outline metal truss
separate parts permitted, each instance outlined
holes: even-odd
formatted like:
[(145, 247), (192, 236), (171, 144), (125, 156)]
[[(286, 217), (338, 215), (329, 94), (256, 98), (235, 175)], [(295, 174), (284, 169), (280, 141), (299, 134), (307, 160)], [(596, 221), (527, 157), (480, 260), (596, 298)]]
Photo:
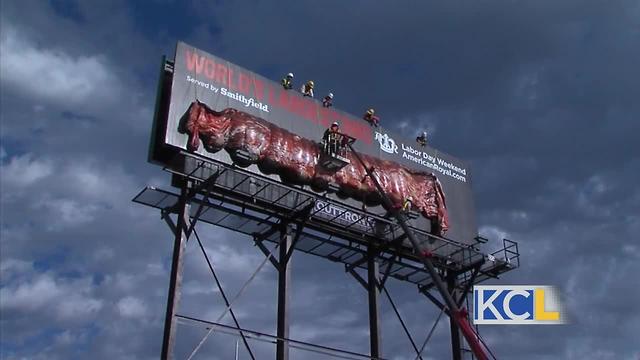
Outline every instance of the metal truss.
[[(501, 250), (485, 255), (476, 248), (485, 240), (478, 237), (475, 244), (469, 245), (434, 235), (401, 222), (340, 203), (325, 195), (312, 192), (251, 173), (237, 167), (201, 158), (193, 154), (184, 153), (183, 164), (165, 169), (173, 174), (172, 184), (180, 189), (180, 194), (147, 186), (132, 201), (161, 210), (162, 217), (174, 235), (174, 247), (161, 359), (172, 359), (177, 319), (185, 321), (186, 317), (177, 314), (182, 278), (182, 268), (185, 247), (189, 238), (194, 235), (226, 305), (225, 311), (216, 322), (191, 319), (207, 326), (209, 330), (189, 358), (195, 354), (214, 329), (229, 331), (239, 335), (250, 356), (254, 358), (247, 339), (255, 338), (256, 333), (242, 328), (231, 307), (267, 261), (278, 271), (278, 324), (275, 339), (277, 360), (288, 360), (290, 347), (294, 348), (302, 344), (289, 338), (290, 263), (294, 250), (328, 259), (341, 264), (367, 291), (369, 303), (370, 356), (344, 352), (344, 358), (381, 359), (378, 296), (382, 291), (390, 303), (416, 353), (416, 359), (421, 359), (423, 351), (443, 313), (450, 317), (453, 359), (461, 359), (460, 337), (457, 323), (461, 307), (473, 285), (490, 278), (494, 278), (519, 266), (519, 255), (517, 243), (505, 239)], [(220, 226), (249, 236), (266, 257), (235, 297), (228, 298), (196, 231), (197, 222)], [(440, 309), (440, 315), (419, 349), (384, 284), (390, 278), (415, 284), (421, 292)], [(217, 324), (228, 311), (236, 327), (227, 328)], [(425, 265), (424, 255), (413, 249), (426, 249), (431, 267)], [(324, 210), (330, 207), (335, 210), (329, 217)], [(346, 213), (352, 214), (350, 223), (344, 221)], [(327, 351), (326, 347), (318, 347), (308, 351)], [(442, 300), (431, 292), (437, 288)], [(357, 270), (367, 271), (366, 280)], [(171, 218), (172, 213), (176, 215), (175, 223)], [(269, 244), (276, 245), (270, 251)]]

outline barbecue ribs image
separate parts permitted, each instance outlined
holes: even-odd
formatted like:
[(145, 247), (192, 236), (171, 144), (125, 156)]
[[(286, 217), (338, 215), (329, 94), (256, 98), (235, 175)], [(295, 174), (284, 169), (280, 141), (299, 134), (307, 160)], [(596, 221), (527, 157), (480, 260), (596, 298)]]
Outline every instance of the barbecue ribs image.
[[(202, 102), (196, 101), (190, 105), (181, 123), (179, 131), (188, 134), (187, 150), (196, 152), (201, 142), (207, 152), (214, 153), (225, 150), (237, 165), (245, 167), (255, 163), (264, 174), (276, 174), (286, 183), (308, 185), (315, 191), (327, 191), (330, 184), (339, 188), (337, 195), (343, 198), (349, 197), (362, 202), (369, 206), (381, 205), (381, 200), (373, 182), (367, 176), (364, 168), (351, 152), (347, 152), (346, 156), (351, 162), (339, 170), (330, 170), (322, 166), (319, 160), (323, 153), (322, 147), (318, 142), (301, 137), (253, 115), (231, 108), (216, 112)], [(449, 226), (444, 193), (441, 184), (434, 174), (410, 169), (397, 163), (362, 154), (361, 158), (367, 167), (373, 167), (384, 190), (393, 202), (399, 206), (408, 197), (412, 198), (411, 208), (430, 220), (432, 225), (432, 233), (442, 236)]]

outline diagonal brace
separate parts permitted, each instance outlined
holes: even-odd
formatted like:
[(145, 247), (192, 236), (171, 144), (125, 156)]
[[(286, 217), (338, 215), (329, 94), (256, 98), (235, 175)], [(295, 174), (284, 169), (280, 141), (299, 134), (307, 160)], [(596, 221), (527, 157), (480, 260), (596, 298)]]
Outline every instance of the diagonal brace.
[(431, 301), (440, 309), (445, 312), (448, 316), (451, 316), (449, 310), (443, 303), (427, 290), (420, 289), (420, 292), (424, 295)]
[(352, 275), (364, 288), (366, 290), (368, 290), (369, 287), (367, 281), (359, 274), (352, 268), (348, 267), (350, 266), (345, 265), (345, 271)]
[(385, 270), (382, 278), (380, 282), (379, 286), (383, 288), (390, 274), (392, 266), (395, 264), (395, 261), (397, 257), (397, 252), (394, 252), (393, 256), (388, 260), (388, 264)]
[(261, 239), (257, 236), (254, 236), (254, 239), (253, 239), (255, 243), (265, 256), (267, 256), (269, 260), (276, 269), (280, 269), (280, 265), (278, 261), (267, 248), (263, 243), (263, 239)]
[[(194, 230), (194, 234), (200, 248), (218, 288), (226, 306), (229, 308), (229, 312), (231, 316), (236, 327), (240, 329), (240, 325), (228, 299), (220, 281), (216, 273), (205, 249), (197, 233)], [(247, 341), (245, 334), (240, 330), (240, 335), (242, 338), (243, 343), (249, 354), (251, 359), (255, 360), (255, 357)]]

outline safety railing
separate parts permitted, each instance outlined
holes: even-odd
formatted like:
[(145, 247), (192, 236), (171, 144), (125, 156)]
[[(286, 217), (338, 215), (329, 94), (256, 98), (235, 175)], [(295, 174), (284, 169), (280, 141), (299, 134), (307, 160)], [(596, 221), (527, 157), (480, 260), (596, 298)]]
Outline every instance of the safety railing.
[(349, 149), (348, 145), (353, 144), (356, 139), (346, 134), (338, 132), (330, 132), (327, 137), (327, 139), (322, 139), (322, 148), (324, 153), (330, 156), (334, 157), (338, 156), (339, 157), (346, 158)]

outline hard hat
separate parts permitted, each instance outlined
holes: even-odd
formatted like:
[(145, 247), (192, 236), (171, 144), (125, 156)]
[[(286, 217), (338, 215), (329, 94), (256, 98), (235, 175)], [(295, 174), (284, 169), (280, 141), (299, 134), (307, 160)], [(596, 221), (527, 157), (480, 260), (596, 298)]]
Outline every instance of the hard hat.
[(329, 93), (328, 96), (331, 100), (333, 97), (333, 93)]
[(423, 137), (426, 138), (427, 136), (427, 132), (425, 132), (427, 131), (423, 132)]
[(286, 76), (290, 78), (293, 78), (294, 77), (293, 73), (288, 73)]
[(312, 89), (314, 86), (314, 82), (311, 80), (310, 79), (307, 83), (307, 85), (311, 87)]
[(413, 200), (414, 199), (410, 196), (408, 196), (407, 198), (407, 202), (408, 201), (412, 202)]
[(332, 126), (339, 126), (339, 123), (336, 121), (332, 123)]
[(373, 115), (375, 112), (376, 111), (372, 108), (371, 108), (367, 110), (367, 114)]

